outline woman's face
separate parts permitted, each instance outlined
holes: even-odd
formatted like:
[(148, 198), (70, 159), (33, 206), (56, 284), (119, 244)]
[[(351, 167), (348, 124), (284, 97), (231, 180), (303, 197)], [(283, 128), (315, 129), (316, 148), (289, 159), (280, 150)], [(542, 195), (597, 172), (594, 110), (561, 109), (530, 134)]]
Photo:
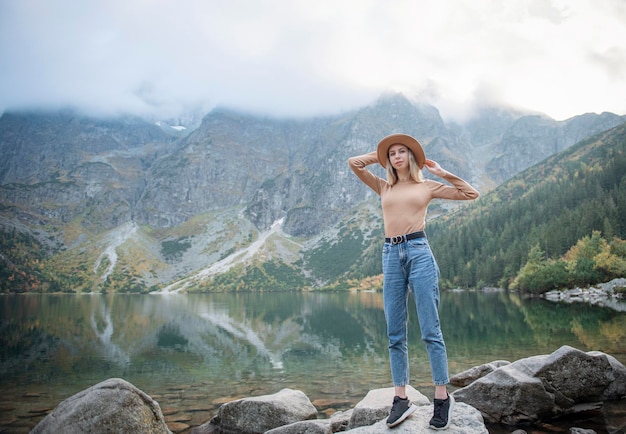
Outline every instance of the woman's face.
[(406, 169), (408, 170), (409, 166), (409, 149), (405, 146), (401, 144), (394, 144), (389, 148), (388, 155), (389, 160), (391, 163), (393, 168), (397, 170)]

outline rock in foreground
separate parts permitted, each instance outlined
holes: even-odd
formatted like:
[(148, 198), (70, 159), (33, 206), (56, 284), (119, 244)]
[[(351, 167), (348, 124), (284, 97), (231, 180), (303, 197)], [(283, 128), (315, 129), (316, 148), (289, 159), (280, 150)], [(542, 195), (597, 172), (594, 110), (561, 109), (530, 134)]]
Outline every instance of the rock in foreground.
[(274, 394), (256, 397), (245, 398), (229, 402), (221, 406), (218, 411), (218, 415), (210, 422), (214, 425), (218, 425), (223, 432), (248, 433), (252, 434), (263, 433), (272, 429), (293, 423), (317, 418), (317, 410), (303, 392), (286, 388)]
[[(452, 393), (457, 402), (452, 411), (452, 420), (447, 433), (488, 434), (484, 421), (509, 425), (524, 425), (545, 421), (582, 410), (587, 410), (598, 403), (626, 398), (626, 368), (612, 356), (599, 352), (584, 352), (565, 346), (551, 354), (531, 357), (511, 363), (499, 362), (472, 369), (459, 375), (458, 381), (476, 381)], [(303, 392), (291, 389), (284, 389), (274, 394), (240, 399), (223, 404), (211, 420), (190, 430), (192, 434), (328, 434), (344, 431), (365, 434), (389, 432), (386, 423), (394, 393), (393, 387), (372, 390), (353, 408), (345, 412), (337, 412), (328, 419), (319, 419), (317, 409)], [(134, 386), (121, 379), (110, 379), (83, 391), (65, 400), (36, 426), (31, 433), (109, 433), (114, 432), (170, 434), (158, 403)], [(393, 430), (395, 434), (410, 433), (432, 433), (428, 425), (433, 412), (433, 405), (426, 397), (408, 385), (407, 394), (418, 408), (407, 420)], [(623, 427), (623, 423), (618, 421), (612, 425)]]
[(70, 434), (140, 433), (161, 434), (172, 434), (167, 426), (158, 403), (138, 388), (122, 379), (113, 378), (106, 380), (78, 393), (63, 401), (34, 428), (31, 434), (57, 433)]
[[(359, 402), (353, 410), (350, 419), (348, 429), (353, 429), (362, 426), (371, 425), (384, 418), (387, 418), (391, 409), (395, 392), (393, 387), (377, 389), (368, 392), (364, 399)], [(406, 389), (407, 397), (417, 406), (424, 406), (430, 404), (428, 398), (412, 387), (407, 385)]]
[(457, 401), (467, 403), (480, 410), (487, 421), (510, 425), (527, 424), (555, 418), (589, 408), (591, 404), (626, 398), (626, 368), (612, 356), (599, 352), (584, 352), (568, 346), (563, 346), (552, 354), (529, 357), (498, 368), (467, 386), (454, 392)]
[[(226, 433), (253, 434), (261, 433), (272, 434), (330, 434), (334, 432), (345, 431), (357, 434), (372, 434), (389, 432), (386, 422), (393, 398), (394, 388), (373, 389), (350, 412), (338, 412), (329, 419), (315, 419), (303, 420), (278, 426), (268, 431), (263, 431), (266, 427), (277, 424), (276, 415), (283, 413), (292, 401), (289, 395), (283, 394), (284, 390), (274, 395), (269, 395), (253, 398), (258, 409), (263, 408), (263, 412), (257, 411), (251, 413), (241, 405), (252, 398), (234, 401), (240, 410), (231, 421), (222, 419), (223, 407), (211, 422), (193, 430), (192, 434), (221, 434)], [(414, 388), (407, 386), (407, 394), (418, 408), (412, 415), (399, 426), (393, 429), (395, 434), (410, 433), (433, 433), (428, 425), (433, 413), (433, 406), (427, 398)], [(478, 410), (466, 404), (458, 403), (453, 410), (452, 422), (446, 432), (461, 434), (488, 434), (482, 415)]]
[[(429, 422), (433, 414), (433, 404), (421, 406), (408, 418), (400, 425), (396, 427), (391, 431), (386, 427), (386, 417), (372, 425), (356, 428), (349, 431), (352, 434), (372, 434), (393, 432), (393, 434), (431, 434), (437, 432), (429, 427)], [(488, 434), (482, 415), (478, 410), (464, 403), (456, 403), (453, 408), (452, 413), (452, 418), (449, 426), (444, 432), (450, 434)]]

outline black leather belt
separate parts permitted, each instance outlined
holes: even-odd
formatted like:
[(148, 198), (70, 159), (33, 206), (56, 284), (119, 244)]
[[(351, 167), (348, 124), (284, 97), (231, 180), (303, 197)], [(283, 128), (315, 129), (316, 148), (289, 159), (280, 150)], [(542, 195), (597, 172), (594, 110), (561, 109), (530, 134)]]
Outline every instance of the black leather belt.
[(426, 236), (425, 232), (423, 231), (418, 231), (409, 234), (391, 237), (389, 238), (385, 238), (385, 242), (391, 243), (394, 244), (398, 244), (410, 240), (418, 238), (425, 238)]

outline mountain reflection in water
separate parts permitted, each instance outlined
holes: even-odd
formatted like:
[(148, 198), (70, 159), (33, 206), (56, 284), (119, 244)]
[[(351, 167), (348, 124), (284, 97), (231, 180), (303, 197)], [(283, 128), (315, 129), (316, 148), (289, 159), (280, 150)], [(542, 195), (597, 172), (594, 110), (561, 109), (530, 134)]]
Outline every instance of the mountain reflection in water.
[[(334, 402), (334, 410), (347, 410), (364, 397), (369, 389), (391, 386), (382, 298), (382, 293), (294, 293), (271, 293), (132, 295), (43, 295), (39, 294), (0, 296), (0, 384), (5, 392), (0, 400), (3, 416), (0, 426), (11, 426), (12, 421), (26, 421), (33, 426), (43, 417), (45, 411), (77, 392), (111, 377), (124, 378), (158, 400), (162, 408), (203, 407), (196, 424), (209, 420), (223, 400), (276, 392), (285, 387), (302, 390), (311, 400), (326, 399)], [(444, 292), (441, 296), (441, 322), (448, 349), (451, 375), (492, 360), (515, 360), (533, 355), (550, 353), (565, 344), (584, 351), (597, 350), (613, 355), (624, 364), (626, 359), (626, 313), (583, 304), (559, 304), (503, 292)], [(416, 315), (410, 317), (409, 345), (412, 385), (431, 399), (433, 394), (426, 351), (421, 341)]]

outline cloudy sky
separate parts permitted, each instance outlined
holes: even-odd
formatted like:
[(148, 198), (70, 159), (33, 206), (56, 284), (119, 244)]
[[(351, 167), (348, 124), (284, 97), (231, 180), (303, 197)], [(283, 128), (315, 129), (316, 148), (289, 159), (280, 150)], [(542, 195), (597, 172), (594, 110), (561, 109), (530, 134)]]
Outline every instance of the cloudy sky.
[(497, 103), (542, 112), (559, 120), (587, 112), (626, 114), (626, 0), (128, 0), (0, 0), (0, 109), (73, 106), (101, 114), (130, 113), (167, 117), (195, 108), (207, 111), (217, 105), (282, 117), (334, 114), (372, 103), (383, 92), (398, 91), (415, 100), (434, 103), (446, 118), (467, 116), (476, 104)]

